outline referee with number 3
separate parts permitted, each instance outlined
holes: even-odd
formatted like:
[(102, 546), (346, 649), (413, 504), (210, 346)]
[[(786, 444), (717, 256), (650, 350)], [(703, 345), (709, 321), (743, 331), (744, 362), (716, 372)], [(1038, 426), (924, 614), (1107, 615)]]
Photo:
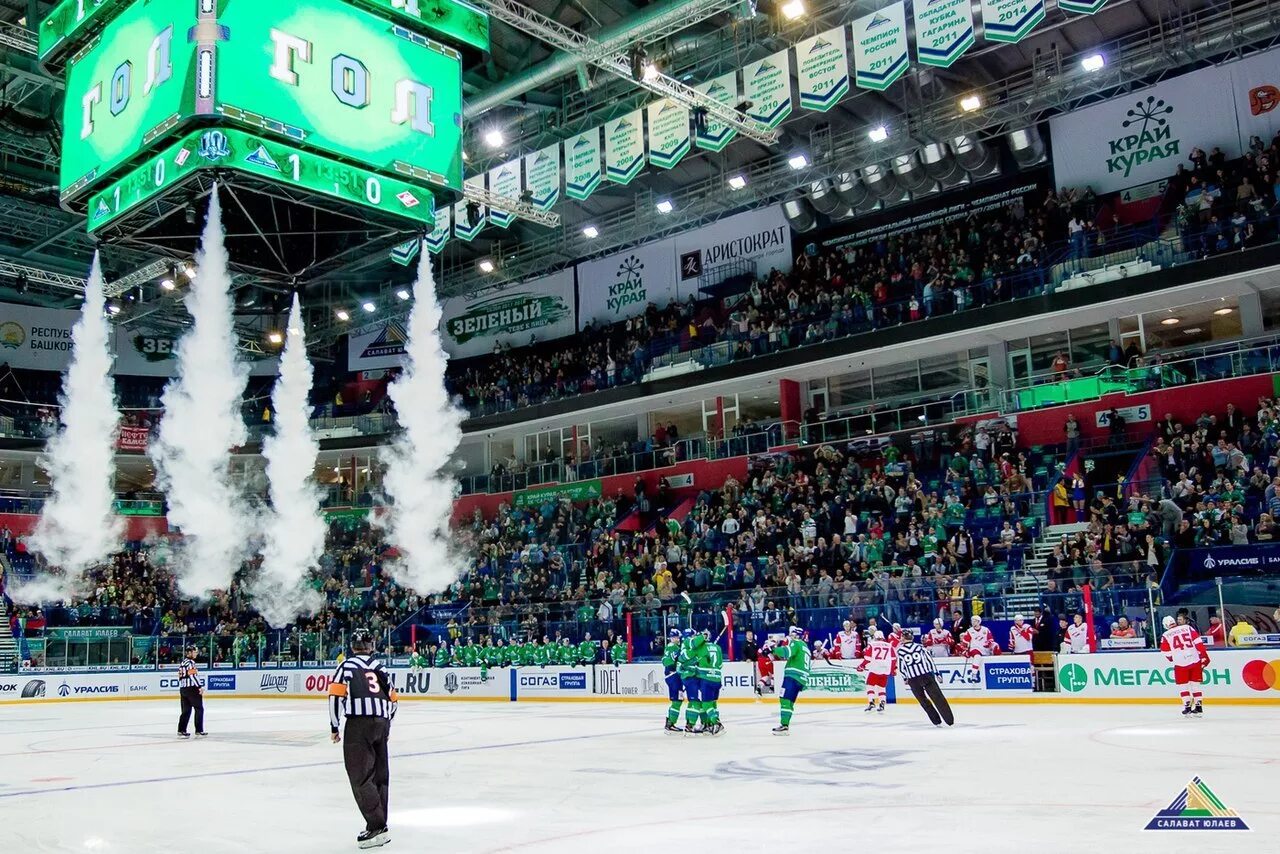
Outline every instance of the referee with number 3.
[(332, 677), (329, 688), (331, 738), (334, 743), (343, 742), (344, 763), (353, 795), (367, 826), (357, 837), (357, 846), (362, 849), (379, 847), (392, 841), (387, 826), (389, 791), (388, 741), (391, 721), (395, 715), (398, 697), (387, 672), (374, 657), (374, 636), (366, 629), (356, 629), (351, 636), (350, 645), (353, 655), (342, 662)]
[(185, 656), (179, 664), (178, 681), (181, 705), (181, 711), (178, 726), (178, 737), (184, 739), (191, 738), (186, 728), (194, 711), (196, 738), (205, 738), (204, 726), (203, 690), (200, 683), (195, 661), (199, 649), (193, 645), (188, 645), (185, 649)]
[(944, 721), (949, 726), (954, 725), (954, 716), (947, 700), (938, 683), (936, 667), (932, 657), (914, 634), (907, 633), (897, 649), (897, 671), (907, 683), (915, 697), (934, 725), (938, 726)]

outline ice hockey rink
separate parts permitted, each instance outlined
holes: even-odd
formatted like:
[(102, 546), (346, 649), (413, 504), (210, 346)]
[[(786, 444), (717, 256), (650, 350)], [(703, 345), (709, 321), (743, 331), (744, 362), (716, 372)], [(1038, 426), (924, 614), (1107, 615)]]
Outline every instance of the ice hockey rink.
[[(1203, 720), (1180, 718), (1176, 700), (1166, 705), (958, 705), (954, 729), (933, 729), (915, 705), (892, 706), (882, 715), (865, 715), (858, 706), (805, 704), (802, 696), (789, 738), (773, 737), (776, 703), (724, 704), (725, 733), (719, 737), (671, 737), (660, 731), (664, 705), (632, 702), (538, 703), (404, 702), (392, 730), (391, 850), (434, 852), (655, 852), (687, 849), (774, 852), (857, 850), (1208, 852), (1275, 851), (1280, 818), (1280, 707), (1208, 705)], [(19, 852), (352, 852), (361, 824), (342, 771), (340, 747), (329, 743), (325, 706), (318, 701), (225, 700), (208, 703), (207, 741), (175, 740), (176, 701), (0, 705), (0, 850)], [(1251, 831), (1147, 832), (1143, 827), (1197, 775)]]

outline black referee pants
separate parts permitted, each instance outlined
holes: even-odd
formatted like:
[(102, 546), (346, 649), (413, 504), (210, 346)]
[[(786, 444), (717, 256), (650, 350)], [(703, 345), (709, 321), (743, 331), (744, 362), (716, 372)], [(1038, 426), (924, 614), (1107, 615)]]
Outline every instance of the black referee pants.
[(934, 725), (939, 725), (944, 720), (948, 726), (954, 725), (954, 716), (945, 695), (939, 685), (935, 674), (931, 673), (908, 679), (907, 682), (913, 694)]
[(177, 732), (185, 734), (193, 711), (195, 719), (195, 729), (197, 733), (204, 733), (204, 718), (203, 699), (198, 687), (180, 688), (181, 712)]
[(390, 725), (389, 719), (372, 716), (353, 716), (346, 719), (343, 741), (345, 766), (355, 801), (366, 822), (366, 829), (373, 832), (387, 826), (389, 787), (389, 770), (387, 748)]

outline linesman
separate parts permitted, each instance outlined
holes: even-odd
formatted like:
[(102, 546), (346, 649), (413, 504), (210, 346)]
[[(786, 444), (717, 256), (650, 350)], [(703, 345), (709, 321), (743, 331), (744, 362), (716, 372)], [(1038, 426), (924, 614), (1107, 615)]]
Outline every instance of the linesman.
[(198, 655), (198, 647), (189, 644), (185, 649), (185, 656), (179, 664), (178, 681), (181, 706), (180, 718), (178, 724), (178, 738), (189, 739), (188, 725), (194, 711), (196, 738), (206, 738), (204, 723), (203, 690), (200, 684), (195, 659)]
[(954, 716), (945, 695), (938, 684), (936, 667), (933, 658), (913, 634), (907, 633), (898, 647), (896, 655), (898, 672), (907, 683), (911, 691), (934, 725), (938, 726), (944, 721), (949, 726), (954, 725)]
[(387, 825), (389, 791), (388, 740), (391, 721), (395, 715), (398, 697), (388, 674), (374, 657), (373, 635), (363, 628), (352, 632), (350, 646), (353, 654), (339, 665), (332, 678), (329, 688), (329, 705), (332, 742), (344, 742), (344, 763), (354, 798), (366, 824), (366, 829), (357, 836), (357, 847), (364, 849), (380, 847), (391, 841)]

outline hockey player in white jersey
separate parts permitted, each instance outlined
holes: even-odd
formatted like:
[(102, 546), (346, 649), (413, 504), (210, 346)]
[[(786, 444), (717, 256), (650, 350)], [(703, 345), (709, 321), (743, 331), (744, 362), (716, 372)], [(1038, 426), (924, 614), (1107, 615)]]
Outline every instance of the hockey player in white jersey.
[(1162, 624), (1165, 630), (1160, 643), (1160, 649), (1174, 666), (1175, 682), (1179, 689), (1183, 707), (1183, 715), (1199, 715), (1203, 713), (1201, 687), (1204, 675), (1203, 670), (1210, 662), (1204, 638), (1180, 616), (1178, 620), (1166, 615)]
[(1029, 654), (1033, 648), (1033, 638), (1037, 630), (1030, 624), (1025, 622), (1025, 617), (1021, 614), (1016, 614), (1010, 630), (1008, 649), (1012, 654)]
[(847, 620), (843, 624), (843, 630), (837, 634), (831, 654), (832, 658), (843, 660), (854, 660), (861, 657), (861, 640), (852, 622)]
[(955, 645), (956, 641), (950, 630), (946, 628), (941, 618), (935, 618), (932, 629), (924, 637), (923, 644), (932, 657), (937, 658), (950, 656)]
[(887, 682), (893, 671), (895, 646), (886, 640), (883, 632), (877, 630), (866, 646), (861, 664), (856, 668), (860, 672), (870, 670), (866, 678), (868, 702), (865, 712), (877, 711), (882, 713), (885, 709)]
[(975, 614), (971, 619), (971, 627), (961, 634), (960, 647), (963, 655), (969, 658), (972, 665), (976, 670), (980, 668), (979, 658), (983, 656), (1000, 655), (1000, 648), (989, 629), (982, 625), (982, 618)]
[(1070, 653), (1090, 653), (1088, 625), (1085, 623), (1083, 614), (1077, 612), (1073, 617), (1073, 623), (1067, 627), (1064, 640)]

